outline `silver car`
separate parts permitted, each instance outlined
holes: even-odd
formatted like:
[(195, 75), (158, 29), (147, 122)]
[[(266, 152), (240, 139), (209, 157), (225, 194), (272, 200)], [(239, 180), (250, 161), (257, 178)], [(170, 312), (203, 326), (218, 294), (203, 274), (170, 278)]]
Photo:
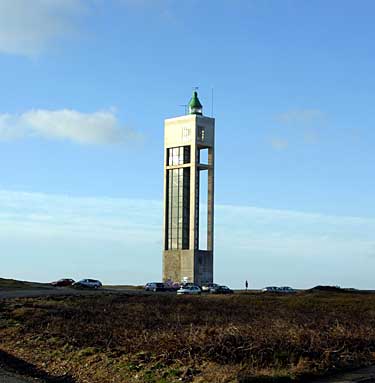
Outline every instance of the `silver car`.
[(180, 289), (177, 290), (177, 295), (199, 295), (201, 294), (201, 290), (199, 286), (193, 285), (182, 286)]
[(73, 286), (79, 288), (79, 287), (84, 288), (90, 288), (97, 289), (101, 287), (102, 287), (102, 283), (100, 281), (92, 279), (83, 279), (79, 281), (74, 283)]

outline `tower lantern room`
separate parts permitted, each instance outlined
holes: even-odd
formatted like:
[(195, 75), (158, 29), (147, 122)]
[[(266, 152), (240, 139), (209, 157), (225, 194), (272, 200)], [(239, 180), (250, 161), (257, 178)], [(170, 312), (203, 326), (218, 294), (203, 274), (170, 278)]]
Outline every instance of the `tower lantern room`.
[(202, 115), (202, 106), (199, 100), (198, 96), (197, 91), (194, 91), (193, 95), (189, 103), (189, 113), (191, 114)]

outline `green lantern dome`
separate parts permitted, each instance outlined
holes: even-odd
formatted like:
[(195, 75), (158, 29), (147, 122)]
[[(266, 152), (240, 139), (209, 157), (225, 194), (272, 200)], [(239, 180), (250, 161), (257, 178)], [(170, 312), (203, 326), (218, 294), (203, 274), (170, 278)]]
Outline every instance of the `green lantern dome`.
[(198, 95), (196, 90), (195, 92), (194, 90), (193, 95), (189, 103), (189, 114), (193, 114), (202, 115), (202, 106), (198, 98)]

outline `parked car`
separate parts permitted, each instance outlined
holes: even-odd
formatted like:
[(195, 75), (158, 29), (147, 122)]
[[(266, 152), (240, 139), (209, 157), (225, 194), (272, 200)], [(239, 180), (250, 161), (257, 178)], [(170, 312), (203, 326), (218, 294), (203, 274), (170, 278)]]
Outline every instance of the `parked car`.
[(144, 287), (144, 290), (147, 291), (151, 291), (155, 292), (162, 291), (167, 291), (167, 289), (164, 283), (154, 282), (149, 282), (151, 283), (147, 283)]
[(181, 287), (184, 286), (197, 286), (192, 282), (188, 282), (184, 281), (182, 282), (181, 283)]
[(283, 293), (295, 293), (295, 290), (290, 287), (286, 286), (282, 287), (279, 287), (277, 291)]
[(219, 286), (218, 284), (214, 283), (209, 283), (207, 284), (203, 284), (202, 287), (202, 291), (205, 292), (209, 292), (211, 288), (215, 288)]
[(199, 286), (194, 285), (190, 285), (186, 286), (187, 285), (183, 286), (179, 289), (177, 291), (177, 295), (199, 295), (201, 294), (201, 290)]
[(164, 284), (166, 291), (170, 291), (175, 292), (182, 286), (177, 282), (174, 282), (171, 280), (167, 280)]
[(296, 291), (290, 287), (286, 286), (281, 287), (271, 286), (270, 287), (266, 287), (261, 290), (264, 292), (268, 292), (285, 293), (293, 293)]
[(226, 286), (216, 286), (218, 287), (213, 287), (210, 289), (210, 293), (213, 294), (233, 294), (233, 290), (230, 289)]
[(54, 286), (58, 287), (71, 286), (71, 285), (76, 282), (72, 279), (65, 278), (57, 281), (51, 282), (51, 285)]
[(73, 286), (73, 287), (82, 288), (92, 288), (96, 289), (102, 287), (102, 283), (98, 280), (90, 279), (83, 279), (79, 281), (74, 283)]
[(168, 291), (170, 291), (175, 292), (182, 287), (181, 286), (179, 283), (174, 283), (171, 285), (166, 285), (167, 292)]
[(262, 292), (276, 292), (278, 291), (278, 287), (274, 286), (269, 286), (264, 288), (263, 287)]

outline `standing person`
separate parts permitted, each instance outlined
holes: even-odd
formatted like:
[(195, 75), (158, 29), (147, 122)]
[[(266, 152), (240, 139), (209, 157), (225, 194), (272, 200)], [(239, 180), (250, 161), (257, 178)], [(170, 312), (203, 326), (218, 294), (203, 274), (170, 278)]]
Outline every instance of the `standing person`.
[(248, 286), (248, 282), (246, 279), (245, 283), (245, 287), (247, 292)]

